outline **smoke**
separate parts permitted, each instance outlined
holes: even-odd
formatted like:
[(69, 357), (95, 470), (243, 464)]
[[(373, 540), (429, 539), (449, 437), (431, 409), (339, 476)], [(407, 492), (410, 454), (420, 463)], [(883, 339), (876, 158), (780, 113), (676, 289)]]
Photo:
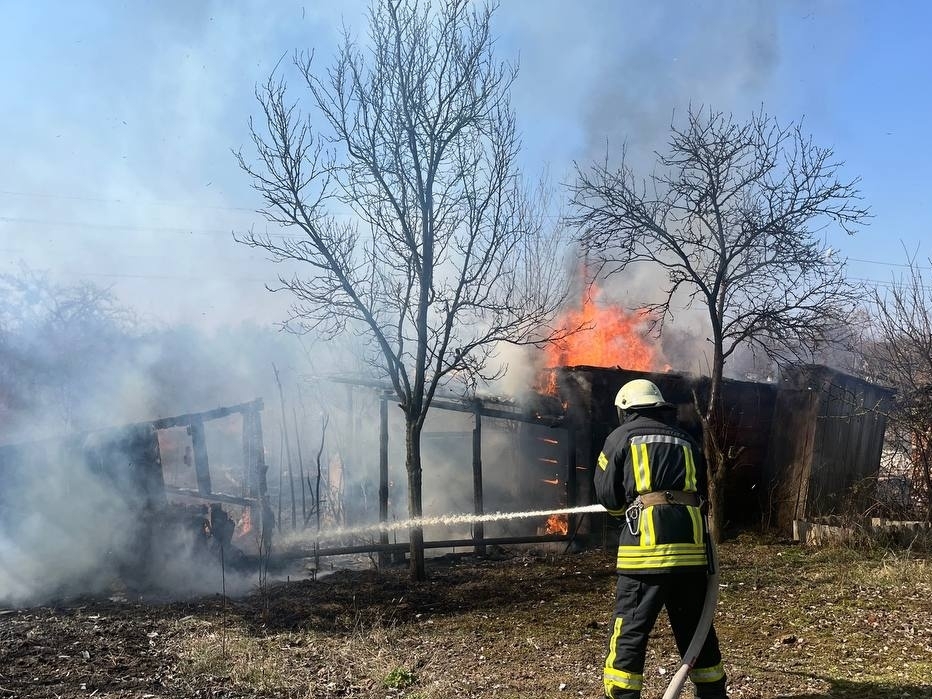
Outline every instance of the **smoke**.
[[(655, 151), (664, 151), (672, 123), (690, 107), (704, 106), (743, 114), (758, 108), (772, 90), (781, 64), (780, 8), (761, 0), (752, 2), (589, 2), (568, 10), (564, 2), (538, 2), (533, 13), (505, 5), (498, 14), (506, 37), (521, 33), (521, 74), (515, 89), (518, 116), (533, 133), (524, 140), (533, 158), (554, 158), (561, 167), (572, 161), (584, 169), (597, 160), (619, 165), (622, 154), (638, 176), (648, 178), (656, 166)], [(701, 313), (686, 309), (685, 297), (676, 300), (674, 316), (657, 344), (674, 370), (703, 373), (709, 363), (707, 322)], [(661, 300), (661, 290), (667, 283), (663, 270), (640, 264), (600, 282), (604, 300), (630, 310)], [(552, 116), (543, 127), (537, 124), (541, 112)], [(539, 90), (541, 85), (561, 85), (560, 91)], [(569, 168), (563, 172), (564, 181), (572, 181), (574, 174)], [(552, 132), (536, 135), (551, 126)]]
[(598, 36), (600, 54), (608, 58), (597, 63), (592, 82), (600, 87), (585, 104), (586, 159), (617, 155), (623, 145), (628, 147), (629, 164), (639, 169), (650, 169), (653, 160), (652, 153), (665, 143), (675, 112), (684, 112), (689, 105), (711, 105), (741, 111), (758, 103), (779, 62), (777, 8), (773, 3), (757, 2), (688, 3), (626, 3), (615, 10), (622, 15), (612, 26), (624, 28), (620, 32)]
[[(281, 450), (274, 449), (283, 428), (272, 364), (279, 369), (294, 441), (295, 415), (299, 413), (305, 446), (319, 442), (319, 425), (306, 415), (331, 409), (337, 386), (320, 382), (298, 400), (297, 392), (317, 359), (329, 373), (348, 369), (346, 349), (337, 344), (315, 347), (313, 356), (304, 352), (309, 342), (250, 323), (212, 328), (187, 325), (153, 326), (142, 323), (107, 290), (90, 284), (58, 285), (42, 274), (26, 270), (19, 275), (0, 278), (0, 300), (4, 309), (0, 322), (0, 406), (4, 417), (0, 445), (0, 474), (0, 600), (20, 604), (69, 595), (118, 589), (128, 578), (143, 576), (147, 583), (172, 596), (220, 590), (219, 551), (203, 551), (195, 535), (205, 515), (192, 510), (186, 526), (184, 511), (170, 508), (163, 513), (172, 525), (149, 548), (151, 555), (136, 562), (129, 555), (146, 535), (145, 512), (163, 507), (139, 497), (139, 489), (124, 481), (138, 472), (138, 455), (112, 446), (121, 426), (263, 398), (268, 462), (276, 471), (284, 467)], [(243, 437), (239, 426), (207, 426), (214, 491), (240, 495), (243, 481), (229, 476), (242, 466)], [(159, 477), (181, 475), (194, 487), (191, 463), (185, 464), (172, 439), (163, 440)], [(229, 569), (226, 584), (229, 593), (246, 583)], [(96, 458), (102, 444), (110, 444), (107, 457)], [(177, 439), (190, 445), (190, 437), (182, 433)], [(158, 484), (141, 492), (161, 492)], [(236, 553), (227, 551), (229, 565)]]
[[(292, 271), (273, 265), (261, 255), (233, 242), (232, 232), (266, 225), (254, 212), (259, 203), (246, 176), (238, 170), (232, 150), (251, 145), (247, 122), (256, 109), (254, 86), (267, 78), (284, 51), (306, 47), (309, 32), (323, 49), (339, 35), (339, 14), (354, 8), (304, 7), (299, 3), (238, 3), (235, 9), (221, 3), (164, 3), (143, 7), (59, 7), (40, 2), (18, 8), (5, 23), (0, 55), (9, 69), (7, 91), (23, 96), (6, 114), (0, 144), (6, 156), (8, 178), (0, 184), (0, 230), (8, 260), (24, 260), (31, 268), (48, 270), (62, 284), (85, 278), (112, 285), (119, 297), (147, 320), (195, 323), (217, 327), (246, 318), (259, 321), (284, 317), (287, 298), (266, 293), (264, 284)], [(35, 26), (35, 32), (14, 29)]]
[(89, 594), (129, 595), (157, 593), (175, 598), (211, 592), (241, 593), (254, 583), (254, 578), (237, 566), (238, 550), (227, 545), (223, 561), (218, 537), (207, 535), (209, 518), (206, 506), (167, 504), (157, 486), (162, 482), (157, 463), (141, 453), (146, 438), (154, 439), (155, 431), (115, 430), (36, 443), (0, 448), (4, 485), (0, 514), (0, 603), (24, 605)]
[(79, 464), (67, 459), (55, 448), (44, 463), (31, 463), (35, 468), (27, 469), (25, 464), (12, 464), (5, 458), (3, 473), (3, 503), (0, 509), (0, 561), (0, 600), (8, 604), (34, 603), (61, 594), (98, 591), (109, 582), (109, 575), (103, 569), (110, 550), (124, 546), (131, 515), (123, 502)]
[[(592, 82), (599, 87), (586, 103), (584, 162), (606, 158), (616, 165), (624, 148), (626, 164), (642, 177), (648, 177), (656, 166), (656, 151), (664, 151), (672, 123), (691, 106), (705, 105), (726, 110), (749, 111), (759, 104), (779, 63), (779, 28), (774, 3), (761, 2), (692, 3), (687, 2), (626, 4), (615, 10), (624, 14), (622, 35), (599, 36), (607, 61), (600, 62)], [(687, 300), (683, 294), (673, 302), (673, 316), (665, 325), (662, 347), (668, 363), (676, 370), (706, 374), (711, 363), (708, 322), (700, 308), (687, 309)], [(661, 289), (669, 284), (663, 271), (642, 264), (606, 281), (606, 292), (628, 308), (661, 300)]]

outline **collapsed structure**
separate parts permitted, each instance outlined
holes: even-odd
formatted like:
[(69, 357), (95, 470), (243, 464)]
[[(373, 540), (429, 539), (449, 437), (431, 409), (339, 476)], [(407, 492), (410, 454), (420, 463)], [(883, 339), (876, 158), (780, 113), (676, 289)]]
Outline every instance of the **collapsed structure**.
[[(239, 556), (269, 549), (272, 531), (261, 420), (262, 400), (54, 439), (0, 447), (0, 533), (9, 536), (28, 528), (42, 527), (36, 515), (53, 515), (48, 520), (58, 521), (49, 508), (78, 507), (81, 499), (96, 503), (86, 515), (98, 521), (76, 523), (103, 540), (101, 560), (89, 561), (85, 575), (101, 578), (103, 568), (132, 586), (157, 586), (167, 562), (210, 557), (219, 552), (231, 563)], [(209, 424), (238, 416), (242, 419), (239, 426), (242, 459), (235, 467), (225, 458), (222, 469), (211, 469), (211, 452), (229, 445), (231, 427), (228, 419), (222, 437), (209, 449), (207, 433)], [(181, 452), (190, 473), (167, 481), (162, 456), (165, 448)], [(56, 532), (53, 527), (43, 534), (68, 538), (69, 532)], [(53, 502), (48, 496), (57, 490), (65, 498)], [(81, 589), (81, 580), (70, 580), (71, 587)]]

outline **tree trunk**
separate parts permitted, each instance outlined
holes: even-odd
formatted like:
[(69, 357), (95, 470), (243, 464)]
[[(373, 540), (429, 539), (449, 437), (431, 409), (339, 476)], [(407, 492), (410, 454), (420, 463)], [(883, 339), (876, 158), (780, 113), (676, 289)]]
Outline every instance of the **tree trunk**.
[(724, 365), (720, 337), (716, 327), (712, 366), (708, 399), (703, 416), (703, 445), (708, 474), (709, 518), (710, 535), (715, 543), (722, 541), (725, 519), (724, 515), (725, 505), (724, 486), (728, 470), (727, 465), (725, 439), (726, 428), (720, 407)]
[(710, 535), (713, 541), (718, 543), (722, 540), (724, 525), (724, 508), (725, 504), (724, 487), (726, 469), (724, 455), (711, 434), (711, 430), (717, 428), (713, 420), (704, 433), (704, 449), (708, 472), (709, 526)]
[(920, 480), (924, 487), (924, 493), (921, 494), (925, 499), (925, 522), (932, 522), (932, 446), (926, 432), (916, 440), (921, 446), (921, 454), (919, 460), (921, 471), (918, 478), (914, 477), (913, 482)]
[[(408, 479), (408, 512), (410, 518), (420, 518), (422, 514), (422, 478), (421, 455), (421, 426), (416, 417), (406, 416), (406, 467)], [(424, 581), (426, 577), (423, 531), (422, 527), (417, 526), (409, 528), (410, 546), (410, 567), (411, 579), (415, 581)]]

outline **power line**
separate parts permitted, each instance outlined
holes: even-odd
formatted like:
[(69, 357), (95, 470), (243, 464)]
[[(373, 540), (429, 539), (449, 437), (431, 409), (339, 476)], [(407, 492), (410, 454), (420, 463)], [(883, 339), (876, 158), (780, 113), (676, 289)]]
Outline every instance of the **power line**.
[[(904, 286), (902, 282), (878, 280), (867, 278), (848, 277), (849, 281), (862, 282), (875, 286), (882, 287), (889, 289)], [(916, 288), (931, 292), (932, 292), (932, 286), (918, 285)], [(912, 282), (904, 284), (911, 287)]]
[[(51, 227), (63, 227), (106, 230), (111, 231), (122, 231), (164, 233), (191, 235), (232, 235), (233, 231), (229, 229), (205, 229), (182, 227), (168, 227), (146, 226), (131, 224), (116, 224), (88, 221), (63, 221), (18, 217), (0, 216), (0, 222)], [(271, 237), (296, 239), (305, 237), (299, 234), (275, 233)]]
[(112, 278), (135, 279), (162, 280), (212, 282), (241, 282), (260, 283), (265, 284), (275, 280), (271, 278), (259, 278), (224, 276), (216, 276), (207, 277), (200, 275), (181, 275), (147, 274), (111, 273), (77, 272), (72, 276), (81, 277)]
[[(184, 235), (214, 236), (219, 235), (232, 236), (234, 231), (227, 229), (210, 229), (183, 227), (151, 226), (132, 224), (117, 224), (92, 221), (63, 221), (24, 217), (0, 216), (0, 222), (37, 226), (94, 229), (113, 231), (145, 232)], [(109, 202), (125, 202), (119, 199), (112, 199), (24, 193), (0, 190), (0, 194)], [(932, 267), (911, 265), (907, 263), (899, 263), (848, 257), (846, 261), (903, 268), (913, 267), (918, 270), (932, 271)], [(859, 281), (880, 286), (892, 287), (896, 281), (849, 277), (853, 281)], [(302, 233), (268, 233), (273, 238), (298, 240), (305, 237)], [(214, 209), (255, 213), (252, 209), (233, 207), (191, 207), (195, 208)], [(165, 202), (166, 207), (175, 205)]]
[(99, 229), (104, 230), (119, 230), (141, 232), (148, 232), (207, 235), (215, 235), (219, 234), (230, 235), (231, 230), (211, 229), (202, 229), (167, 227), (146, 226), (123, 224), (112, 224), (97, 222), (71, 221), (62, 221), (17, 217), (0, 216), (0, 221), (7, 223), (14, 223), (32, 225), (62, 227)]
[(856, 258), (849, 258), (846, 259), (849, 261), (870, 264), (907, 268), (913, 267), (916, 269), (932, 271), (932, 267), (912, 265), (908, 263), (898, 263)]
[(254, 209), (239, 207), (204, 205), (152, 200), (148, 201), (129, 200), (113, 198), (57, 194), (34, 192), (23, 192), (7, 190), (0, 190), (0, 195), (34, 198), (67, 200), (103, 203), (112, 203), (167, 207), (212, 210), (249, 212), (254, 213)]

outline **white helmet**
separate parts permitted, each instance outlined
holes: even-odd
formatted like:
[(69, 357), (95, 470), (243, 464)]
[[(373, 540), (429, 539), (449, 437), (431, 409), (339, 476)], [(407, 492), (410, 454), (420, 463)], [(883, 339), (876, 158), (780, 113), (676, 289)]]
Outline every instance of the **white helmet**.
[(627, 410), (636, 408), (667, 407), (671, 405), (665, 401), (659, 389), (653, 382), (643, 379), (635, 379), (623, 385), (616, 395), (615, 404), (619, 410)]

